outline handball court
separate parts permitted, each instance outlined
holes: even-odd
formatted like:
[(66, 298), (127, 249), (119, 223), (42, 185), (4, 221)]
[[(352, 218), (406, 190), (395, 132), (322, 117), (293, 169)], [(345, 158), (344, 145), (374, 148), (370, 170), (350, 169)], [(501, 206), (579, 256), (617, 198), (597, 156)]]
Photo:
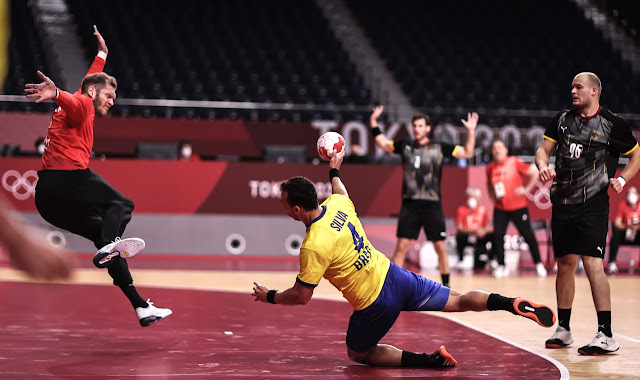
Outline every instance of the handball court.
[[(282, 291), (293, 284), (297, 273), (296, 258), (218, 258), (175, 255), (144, 255), (128, 260), (135, 282), (142, 296), (173, 310), (173, 314), (158, 324), (145, 328), (139, 326), (135, 313), (119, 290), (112, 286), (106, 271), (89, 267), (90, 255), (77, 254), (76, 260), (78, 268), (72, 281), (64, 283), (40, 283), (31, 281), (5, 263), (0, 264), (0, 379), (62, 378), (67, 379), (193, 378), (308, 379), (454, 378), (531, 379), (591, 378), (636, 379), (640, 377), (637, 358), (640, 353), (639, 275), (622, 274), (610, 277), (613, 307), (613, 329), (621, 349), (614, 355), (594, 357), (578, 356), (577, 348), (591, 341), (595, 334), (596, 318), (586, 277), (579, 274), (572, 318), (573, 344), (567, 349), (546, 350), (543, 343), (556, 329), (545, 329), (526, 319), (503, 312), (465, 313), (403, 313), (387, 336), (381, 341), (407, 350), (431, 353), (443, 344), (459, 363), (455, 368), (431, 369), (372, 368), (351, 362), (346, 355), (345, 334), (352, 308), (330, 284), (323, 280), (309, 305), (288, 307), (255, 302), (251, 294), (253, 280)], [(452, 287), (460, 292), (478, 288), (512, 296), (523, 296), (555, 307), (554, 276), (538, 279), (532, 271), (523, 270), (518, 276), (496, 279), (486, 273), (452, 272)], [(423, 271), (423, 275), (436, 280), (440, 276), (434, 271)]]

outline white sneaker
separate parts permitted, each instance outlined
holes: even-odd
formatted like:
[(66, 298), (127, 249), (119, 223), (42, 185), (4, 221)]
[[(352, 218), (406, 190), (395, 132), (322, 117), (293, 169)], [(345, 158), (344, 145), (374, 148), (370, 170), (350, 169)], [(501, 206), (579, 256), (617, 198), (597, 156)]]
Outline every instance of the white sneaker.
[(136, 255), (145, 248), (145, 241), (139, 238), (131, 238), (121, 239), (116, 237), (115, 241), (100, 248), (94, 257), (93, 261), (95, 266), (99, 268), (108, 267), (111, 263), (113, 258), (117, 256), (124, 258), (132, 257)]
[(494, 270), (498, 268), (498, 262), (494, 259), (489, 262), (490, 269)]
[(148, 299), (147, 301), (148, 305), (145, 309), (140, 307), (135, 309), (137, 315), (141, 326), (146, 327), (150, 325), (158, 322), (162, 319), (172, 314), (172, 310), (167, 308), (158, 308), (154, 306), (152, 302)]
[(541, 262), (536, 264), (536, 270), (538, 277), (546, 277), (547, 275), (547, 271), (542, 263)]
[(497, 278), (501, 278), (506, 277), (508, 276), (510, 272), (508, 268), (505, 267), (507, 266), (501, 265), (503, 266), (498, 266), (493, 272), (493, 276)]
[(570, 331), (561, 326), (558, 326), (552, 337), (545, 342), (545, 348), (562, 348), (567, 346), (573, 343), (572, 335)]
[(619, 346), (613, 337), (607, 337), (602, 331), (598, 331), (594, 339), (589, 344), (578, 349), (578, 352), (583, 355), (602, 355), (614, 352), (618, 350)]
[(617, 274), (619, 270), (617, 266), (616, 262), (610, 262), (608, 266), (608, 270), (610, 274)]

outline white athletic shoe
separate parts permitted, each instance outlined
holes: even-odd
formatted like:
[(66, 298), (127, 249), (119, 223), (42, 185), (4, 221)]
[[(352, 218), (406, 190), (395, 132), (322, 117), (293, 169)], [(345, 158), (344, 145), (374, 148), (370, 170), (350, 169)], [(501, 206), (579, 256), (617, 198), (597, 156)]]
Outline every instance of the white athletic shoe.
[(494, 259), (489, 262), (490, 269), (494, 270), (498, 268), (498, 262)]
[(508, 277), (510, 273), (509, 269), (506, 266), (502, 265), (503, 266), (498, 266), (493, 272), (493, 276), (497, 278), (499, 278)]
[(155, 307), (153, 303), (148, 299), (147, 301), (148, 305), (145, 309), (140, 307), (135, 309), (137, 315), (141, 326), (146, 327), (158, 322), (162, 319), (172, 314), (172, 310), (167, 308), (159, 308)]
[(540, 277), (546, 277), (547, 275), (547, 271), (543, 264), (541, 262), (536, 264), (536, 268), (537, 276)]
[(567, 346), (573, 343), (572, 335), (570, 331), (561, 326), (558, 326), (552, 337), (545, 342), (545, 348), (562, 348)]
[(602, 355), (614, 352), (618, 350), (619, 346), (613, 337), (607, 337), (602, 331), (598, 331), (594, 339), (589, 344), (578, 349), (578, 352), (583, 355)]
[(94, 257), (93, 261), (95, 266), (99, 268), (103, 268), (110, 265), (114, 257), (119, 256), (123, 258), (128, 258), (136, 255), (145, 248), (145, 241), (139, 238), (131, 238), (121, 239), (117, 236), (114, 242), (106, 245), (100, 249), (98, 251)]
[(608, 266), (608, 272), (611, 274), (617, 274), (619, 270), (617, 266), (616, 262), (610, 262)]

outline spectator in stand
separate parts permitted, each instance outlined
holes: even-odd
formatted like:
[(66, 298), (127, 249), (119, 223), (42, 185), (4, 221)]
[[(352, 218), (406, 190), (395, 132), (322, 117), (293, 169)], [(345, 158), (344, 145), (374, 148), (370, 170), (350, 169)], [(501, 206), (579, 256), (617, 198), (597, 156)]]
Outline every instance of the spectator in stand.
[(185, 161), (196, 162), (200, 161), (200, 157), (193, 153), (193, 148), (192, 144), (190, 140), (183, 139), (179, 142), (178, 149), (179, 161)]
[(463, 261), (463, 254), (465, 246), (474, 246), (474, 269), (483, 269), (488, 259), (486, 244), (492, 240), (493, 235), (490, 231), (489, 221), (486, 207), (478, 204), (481, 194), (480, 189), (474, 188), (467, 188), (466, 193), (466, 203), (458, 207), (456, 220), (457, 232), (456, 238), (457, 242), (457, 249), (459, 260), (458, 268)]
[[(507, 277), (510, 271), (505, 267), (504, 256), (504, 239), (509, 221), (513, 221), (517, 229), (528, 245), (539, 277), (546, 277), (547, 272), (541, 261), (538, 243), (532, 228), (528, 211), (526, 194), (530, 192), (538, 180), (538, 172), (534, 166), (525, 163), (517, 157), (508, 155), (506, 144), (503, 140), (497, 139), (492, 142), (493, 161), (488, 164), (486, 169), (489, 194), (495, 203), (493, 220), (494, 226), (494, 235), (493, 252), (497, 255), (498, 266), (493, 273), (495, 277)], [(523, 176), (527, 178), (526, 186), (523, 180)]]
[(619, 271), (616, 261), (619, 247), (621, 244), (630, 245), (640, 245), (640, 235), (637, 230), (640, 229), (640, 209), (638, 206), (638, 189), (634, 186), (630, 186), (627, 192), (627, 197), (625, 201), (620, 202), (614, 221), (612, 223), (612, 233), (610, 241), (608, 270), (610, 274), (615, 274)]

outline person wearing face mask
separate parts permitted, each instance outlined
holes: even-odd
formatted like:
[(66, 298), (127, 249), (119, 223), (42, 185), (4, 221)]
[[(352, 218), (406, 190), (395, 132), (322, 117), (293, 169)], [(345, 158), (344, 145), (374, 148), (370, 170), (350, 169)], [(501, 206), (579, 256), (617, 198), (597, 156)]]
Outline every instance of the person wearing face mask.
[[(495, 203), (494, 210), (494, 235), (493, 250), (497, 257), (498, 265), (493, 274), (496, 277), (505, 277), (509, 275), (509, 270), (505, 267), (504, 256), (504, 238), (509, 222), (513, 221), (518, 231), (528, 245), (539, 277), (546, 277), (547, 272), (541, 261), (538, 243), (531, 225), (527, 204), (526, 194), (530, 192), (538, 181), (538, 172), (534, 166), (527, 164), (517, 157), (508, 155), (508, 150), (504, 141), (496, 138), (491, 145), (493, 161), (488, 164), (486, 169), (488, 189), (490, 196)], [(526, 185), (522, 177), (527, 179)]]
[(481, 195), (480, 189), (474, 188), (467, 188), (466, 193), (466, 204), (460, 205), (457, 210), (456, 222), (457, 230), (456, 238), (457, 242), (457, 251), (459, 259), (459, 263), (462, 263), (464, 248), (470, 246), (474, 246), (474, 269), (483, 269), (487, 260), (487, 243), (492, 240), (493, 236), (490, 232), (491, 228), (489, 224), (488, 214), (484, 205), (477, 205)]
[(44, 153), (46, 147), (45, 142), (45, 138), (43, 137), (39, 137), (35, 142), (36, 154), (41, 157)]
[(190, 162), (200, 161), (199, 156), (193, 153), (193, 147), (191, 141), (185, 139), (180, 141), (178, 147), (179, 160), (182, 161), (192, 161)]
[(618, 268), (616, 261), (618, 251), (621, 244), (630, 245), (640, 245), (640, 233), (637, 232), (640, 227), (640, 209), (638, 206), (639, 195), (638, 190), (635, 186), (630, 186), (627, 192), (627, 196), (625, 201), (620, 202), (612, 226), (612, 233), (610, 241), (608, 270), (610, 274), (617, 274)]

